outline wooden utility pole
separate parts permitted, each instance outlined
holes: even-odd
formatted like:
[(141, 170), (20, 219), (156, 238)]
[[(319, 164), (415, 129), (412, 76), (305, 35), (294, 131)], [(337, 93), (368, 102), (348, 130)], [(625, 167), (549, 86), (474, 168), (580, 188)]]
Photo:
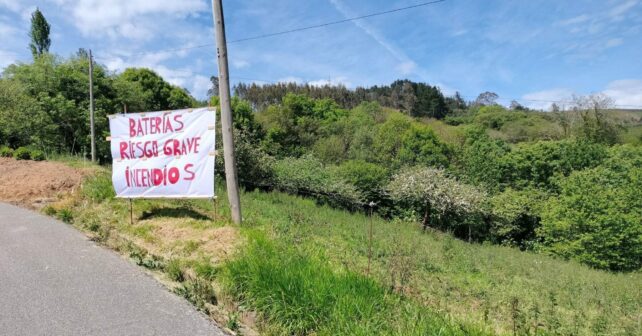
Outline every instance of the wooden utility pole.
[(212, 0), (213, 15), (216, 34), (218, 64), (219, 94), (221, 111), (222, 133), (223, 139), (226, 182), (228, 198), (233, 222), (239, 224), (241, 223), (241, 212), (235, 155), (235, 149), (232, 130), (233, 124), (230, 98), (229, 75), (224, 20), (222, 4), (222, 0)]
[(89, 93), (90, 101), (89, 105), (90, 109), (90, 120), (91, 142), (91, 159), (94, 164), (96, 161), (96, 157), (95, 134), (94, 109), (93, 86), (93, 63), (92, 52), (90, 48), (89, 53)]

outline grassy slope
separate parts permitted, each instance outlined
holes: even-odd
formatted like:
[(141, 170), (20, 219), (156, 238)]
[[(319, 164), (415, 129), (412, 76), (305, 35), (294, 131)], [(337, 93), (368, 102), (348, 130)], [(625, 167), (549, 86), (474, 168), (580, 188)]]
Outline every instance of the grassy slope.
[[(260, 313), (263, 331), (274, 334), (316, 332), (328, 335), (335, 328), (351, 334), (368, 334), (375, 330), (384, 330), (389, 334), (406, 334), (410, 330), (453, 335), (489, 332), (529, 334), (596, 334), (629, 335), (641, 334), (642, 274), (614, 274), (593, 270), (577, 264), (499, 246), (471, 245), (437, 232), (422, 234), (413, 223), (385, 221), (377, 218), (373, 219), (371, 282), (365, 275), (368, 262), (367, 217), (316, 205), (313, 201), (279, 193), (248, 192), (241, 195), (245, 221), (242, 228), (230, 227), (225, 195), (220, 195), (216, 222), (209, 220), (214, 211), (211, 201), (135, 201), (136, 224), (129, 225), (128, 203), (123, 200), (102, 201), (109, 193), (111, 186), (106, 175), (87, 183), (73, 201), (63, 201), (47, 210), (72, 221), (79, 227), (97, 233), (98, 239), (108, 241), (116, 234), (127, 239), (127, 243), (116, 246), (146, 267), (163, 269), (177, 284), (178, 291), (202, 307), (214, 303), (232, 310), (239, 304)], [(209, 289), (209, 281), (213, 281), (220, 297), (229, 297), (229, 302), (216, 297)], [(226, 319), (231, 329), (236, 326), (237, 313), (230, 313)], [(245, 244), (238, 254), (229, 254), (239, 241)], [(221, 230), (231, 231), (221, 238)]]
[[(642, 305), (642, 274), (614, 274), (593, 270), (577, 264), (500, 246), (470, 245), (440, 233), (421, 234), (415, 224), (402, 222), (390, 222), (374, 218), (373, 276), (380, 283), (424, 303), (441, 313), (472, 323), (489, 326), (500, 332), (508, 332), (514, 328), (535, 331), (535, 326), (564, 334), (640, 334), (640, 309)], [(274, 236), (310, 250), (320, 250), (331, 259), (335, 268), (363, 272), (367, 267), (367, 217), (317, 206), (311, 201), (277, 193), (254, 193), (244, 194), (246, 224), (273, 232)]]

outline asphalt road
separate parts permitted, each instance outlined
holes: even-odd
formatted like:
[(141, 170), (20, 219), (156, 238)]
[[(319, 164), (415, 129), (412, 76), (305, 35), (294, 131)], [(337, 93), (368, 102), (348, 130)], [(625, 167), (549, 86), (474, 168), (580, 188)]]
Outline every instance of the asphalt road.
[(0, 335), (226, 335), (220, 329), (183, 299), (169, 292), (159, 283), (136, 266), (115, 253), (88, 240), (85, 236), (68, 225), (33, 212), (0, 202)]

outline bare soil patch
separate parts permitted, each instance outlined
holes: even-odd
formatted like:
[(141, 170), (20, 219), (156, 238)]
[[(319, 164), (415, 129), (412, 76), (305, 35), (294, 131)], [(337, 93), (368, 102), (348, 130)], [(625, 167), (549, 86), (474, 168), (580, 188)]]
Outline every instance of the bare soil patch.
[(62, 195), (72, 192), (79, 187), (85, 174), (82, 170), (70, 167), (62, 163), (46, 161), (35, 161), (17, 160), (10, 158), (0, 158), (0, 201), (7, 202), (34, 209), (40, 208), (50, 202), (54, 201)]

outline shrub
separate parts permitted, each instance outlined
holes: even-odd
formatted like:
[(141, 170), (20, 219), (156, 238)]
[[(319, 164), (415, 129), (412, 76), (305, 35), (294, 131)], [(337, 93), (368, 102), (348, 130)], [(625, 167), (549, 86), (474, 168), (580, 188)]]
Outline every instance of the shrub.
[(566, 176), (573, 171), (598, 166), (607, 156), (606, 146), (585, 141), (565, 140), (561, 141), (540, 141), (533, 143), (525, 143), (520, 145), (503, 159), (503, 181), (516, 188), (523, 188), (529, 186), (547, 189), (554, 188), (553, 178), (558, 175)]
[(545, 200), (546, 194), (536, 189), (516, 190), (509, 188), (504, 191), (490, 198), (492, 220), (490, 227), (490, 239), (494, 242), (506, 245), (519, 247), (523, 249), (532, 248), (536, 237), (536, 230), (539, 226), (540, 219), (539, 216), (541, 205)]
[(18, 147), (14, 152), (14, 157), (18, 160), (30, 160), (31, 158), (31, 152), (28, 148), (24, 147)]
[(491, 190), (495, 190), (500, 189), (502, 181), (503, 169), (502, 162), (504, 161), (504, 157), (510, 153), (510, 148), (506, 143), (501, 140), (491, 139), (482, 128), (476, 127), (466, 129), (466, 142), (461, 152), (459, 164), (461, 173), (465, 176), (465, 180), (476, 185), (482, 185)]
[(514, 143), (522, 141), (532, 141), (541, 139), (546, 140), (555, 140), (563, 138), (563, 129), (557, 124), (531, 112), (527, 117), (505, 122), (501, 128), (501, 132), (505, 134), (507, 141)]
[(310, 196), (331, 204), (348, 208), (355, 208), (362, 200), (362, 196), (355, 186), (351, 185), (329, 170), (317, 159), (311, 156), (305, 156), (301, 158), (287, 158), (277, 161), (274, 165), (274, 187), (288, 192)]
[(546, 205), (542, 214), (542, 225), (537, 234), (543, 239), (542, 249), (550, 253), (573, 259), (597, 268), (619, 271), (628, 271), (640, 269), (642, 265), (642, 199), (640, 191), (642, 187), (642, 168), (638, 165), (627, 166), (623, 165), (617, 170), (603, 166), (576, 172), (558, 182), (561, 191), (559, 196), (551, 198)]
[(527, 117), (524, 112), (509, 111), (501, 106), (497, 105), (492, 105), (490, 106), (485, 106), (481, 107), (475, 116), (474, 119), (475, 122), (482, 125), (487, 128), (497, 129), (498, 130), (502, 128), (506, 123)]
[(463, 184), (448, 176), (445, 171), (439, 169), (418, 167), (414, 167), (403, 171), (394, 176), (388, 187), (388, 191), (393, 199), (405, 204), (416, 207), (423, 216), (422, 225), (424, 229), (429, 227), (433, 218), (440, 218), (446, 215), (454, 215), (473, 214), (481, 212), (485, 195), (484, 193), (469, 185)]
[(6, 146), (2, 146), (1, 148), (0, 146), (0, 157), (13, 157), (14, 153), (14, 152), (11, 148)]
[(388, 172), (385, 168), (373, 163), (369, 163), (361, 160), (351, 160), (343, 163), (337, 167), (337, 174), (343, 179), (356, 187), (362, 194), (366, 201), (370, 201), (379, 202), (383, 196), (385, 183), (387, 185), (388, 176)]
[(71, 209), (67, 208), (61, 208), (57, 213), (58, 218), (64, 222), (69, 224), (73, 223), (74, 217), (73, 212)]
[(42, 161), (46, 159), (44, 152), (41, 151), (36, 149), (31, 149), (30, 152), (31, 159), (35, 161)]
[[(417, 164), (440, 167), (444, 167), (448, 166), (449, 148), (440, 141), (432, 129), (428, 126), (413, 122), (412, 126), (401, 135), (401, 147), (399, 150), (398, 160), (405, 165), (413, 165)], [(400, 135), (393, 135), (399, 137)]]
[(87, 197), (94, 201), (101, 202), (105, 200), (111, 199), (115, 196), (115, 192), (113, 188), (111, 177), (108, 172), (101, 172), (103, 173), (98, 173), (90, 177), (86, 181), (82, 186), (82, 193)]
[[(257, 143), (252, 142), (250, 135), (246, 132), (235, 130), (234, 134), (236, 142), (235, 145), (237, 165), (242, 184), (247, 187), (253, 187), (257, 184), (265, 184), (270, 182), (273, 177), (273, 169), (274, 159), (259, 147)], [(224, 165), (223, 155), (220, 155), (220, 163)], [(218, 171), (224, 171), (224, 168)]]

